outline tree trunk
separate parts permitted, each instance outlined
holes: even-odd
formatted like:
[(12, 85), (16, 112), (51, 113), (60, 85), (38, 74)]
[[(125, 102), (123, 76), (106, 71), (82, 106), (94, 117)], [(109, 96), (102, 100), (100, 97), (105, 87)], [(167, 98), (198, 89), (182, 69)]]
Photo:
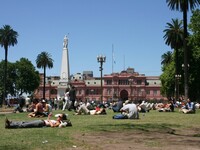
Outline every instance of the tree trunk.
[(184, 6), (183, 14), (184, 28), (184, 88), (185, 100), (189, 99), (188, 98), (188, 90), (189, 92), (188, 85), (188, 65), (189, 67), (188, 60), (188, 54), (187, 39), (187, 8), (185, 3)]
[(45, 99), (45, 85), (46, 81), (45, 83), (46, 77), (46, 67), (44, 65), (44, 73), (43, 86), (43, 99)]
[(3, 98), (3, 104), (5, 105), (6, 104), (7, 90), (7, 85), (6, 87), (7, 83), (6, 85), (7, 81), (7, 62), (8, 50), (8, 46), (6, 46), (4, 47), (5, 51), (5, 58), (4, 71), (4, 85)]

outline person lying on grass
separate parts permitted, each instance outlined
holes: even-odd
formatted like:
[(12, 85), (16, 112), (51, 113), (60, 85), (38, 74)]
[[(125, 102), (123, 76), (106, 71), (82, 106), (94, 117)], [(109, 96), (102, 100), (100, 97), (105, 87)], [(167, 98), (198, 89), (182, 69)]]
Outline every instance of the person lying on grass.
[(75, 114), (75, 115), (79, 115), (83, 114), (88, 115), (106, 115), (107, 114), (106, 111), (106, 106), (105, 108), (104, 104), (100, 104), (96, 106), (94, 110), (89, 110), (86, 105), (85, 103), (80, 103), (82, 104), (79, 104), (77, 111)]
[(57, 127), (72, 126), (72, 123), (67, 119), (66, 114), (62, 114), (58, 116), (56, 120), (51, 120), (49, 116), (47, 120), (40, 120), (24, 121), (11, 121), (7, 119), (7, 118), (6, 116), (5, 123), (5, 128), (31, 128), (48, 127)]

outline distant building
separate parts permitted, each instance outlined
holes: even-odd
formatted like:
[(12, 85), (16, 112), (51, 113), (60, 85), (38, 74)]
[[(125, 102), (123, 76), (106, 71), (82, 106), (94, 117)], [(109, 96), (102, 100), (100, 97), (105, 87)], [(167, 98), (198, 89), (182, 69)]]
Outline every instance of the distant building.
[(90, 77), (92, 78), (93, 76), (93, 71), (83, 71), (83, 75), (85, 78)]
[[(107, 74), (102, 77), (103, 83), (103, 101), (109, 101), (121, 98), (121, 99), (126, 100), (128, 99), (133, 101), (144, 100), (153, 100), (157, 101), (166, 99), (166, 98), (162, 96), (160, 91), (161, 87), (161, 82), (159, 78), (159, 76), (146, 76), (143, 74), (139, 74), (138, 72), (134, 72), (134, 68), (129, 68), (126, 70), (122, 71), (119, 73), (115, 73)], [(87, 76), (87, 78), (85, 78), (86, 74), (83, 71), (84, 75), (80, 73), (71, 76), (70, 84), (74, 86), (75, 86), (77, 93), (77, 99), (83, 101), (87, 100), (94, 101), (100, 101), (101, 99), (101, 79), (102, 78), (98, 77)], [(47, 77), (46, 82), (46, 88), (45, 95), (47, 99), (58, 97), (59, 99), (58, 90), (59, 82), (60, 78), (58, 77), (53, 76), (51, 77)], [(43, 83), (42, 81), (39, 87), (35, 92), (35, 97), (38, 98), (42, 98)], [(43, 78), (43, 74), (41, 74), (41, 79)]]

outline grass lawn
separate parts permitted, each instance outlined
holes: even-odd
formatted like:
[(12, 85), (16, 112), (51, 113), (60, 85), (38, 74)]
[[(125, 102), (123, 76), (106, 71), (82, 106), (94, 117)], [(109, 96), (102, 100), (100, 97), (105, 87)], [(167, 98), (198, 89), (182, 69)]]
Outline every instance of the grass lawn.
[[(41, 119), (39, 118), (28, 118), (27, 113), (5, 114), (0, 114), (0, 127), (1, 131), (0, 146), (0, 150), (27, 150), (25, 149), (34, 150), (49, 150), (54, 149), (58, 150), (73, 149), (86, 149), (90, 150), (95, 149), (93, 146), (89, 142), (84, 142), (84, 135), (91, 135), (98, 140), (98, 134), (101, 135), (107, 136), (107, 144), (113, 144), (113, 139), (108, 136), (112, 134), (115, 139), (113, 132), (117, 137), (117, 133), (152, 133), (148, 135), (154, 137), (154, 133), (164, 133), (166, 134), (187, 136), (187, 134), (192, 137), (196, 137), (200, 144), (200, 110), (197, 110), (196, 114), (183, 114), (177, 111), (173, 112), (159, 112), (152, 110), (148, 113), (140, 114), (140, 119), (136, 120), (113, 120), (112, 117), (115, 113), (112, 112), (112, 110), (107, 110), (107, 115), (94, 116), (92, 115), (73, 115), (73, 112), (66, 111), (67, 115), (68, 114), (73, 126), (65, 128), (53, 128), (49, 127), (39, 128), (13, 129), (5, 129), (5, 125), (4, 121), (6, 115), (9, 120), (21, 121), (24, 120), (24, 121), (36, 119)], [(159, 145), (165, 145), (156, 140), (151, 140), (151, 142), (147, 141), (145, 144), (145, 148), (159, 147)], [(58, 110), (53, 112), (54, 114), (63, 112), (60, 110)], [(97, 149), (104, 149), (100, 147), (95, 148)]]

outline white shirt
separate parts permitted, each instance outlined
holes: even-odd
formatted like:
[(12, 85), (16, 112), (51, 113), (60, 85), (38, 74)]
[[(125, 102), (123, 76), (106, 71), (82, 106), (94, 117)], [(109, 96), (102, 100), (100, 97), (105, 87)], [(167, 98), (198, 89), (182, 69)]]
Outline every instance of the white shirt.
[(65, 99), (66, 101), (69, 100), (69, 92), (66, 92), (65, 95)]
[(136, 104), (128, 104), (124, 105), (121, 109), (121, 110), (127, 111), (128, 114), (127, 115), (129, 119), (134, 119), (139, 118), (138, 114), (138, 110)]

